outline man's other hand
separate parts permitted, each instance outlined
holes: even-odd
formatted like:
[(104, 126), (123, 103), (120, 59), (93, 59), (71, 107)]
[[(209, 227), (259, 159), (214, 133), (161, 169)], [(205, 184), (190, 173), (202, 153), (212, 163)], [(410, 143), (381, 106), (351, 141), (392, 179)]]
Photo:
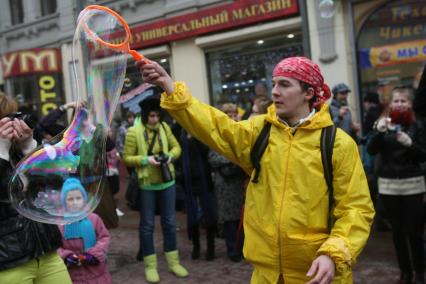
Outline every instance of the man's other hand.
[(333, 261), (329, 256), (325, 255), (321, 255), (314, 260), (307, 274), (308, 277), (314, 277), (306, 284), (329, 284), (333, 280), (335, 273), (335, 265)]

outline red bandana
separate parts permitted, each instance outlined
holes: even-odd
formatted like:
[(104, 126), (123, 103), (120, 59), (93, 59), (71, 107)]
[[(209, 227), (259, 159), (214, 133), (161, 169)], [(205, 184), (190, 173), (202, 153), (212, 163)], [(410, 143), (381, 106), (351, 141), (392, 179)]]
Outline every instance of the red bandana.
[(327, 84), (324, 83), (324, 79), (321, 73), (319, 66), (313, 62), (309, 59), (304, 57), (289, 57), (279, 62), (275, 67), (273, 71), (273, 77), (280, 76), (292, 78), (302, 81), (314, 87), (315, 91), (315, 95), (317, 99), (314, 105), (315, 108), (320, 106), (327, 100), (331, 97), (331, 92)]

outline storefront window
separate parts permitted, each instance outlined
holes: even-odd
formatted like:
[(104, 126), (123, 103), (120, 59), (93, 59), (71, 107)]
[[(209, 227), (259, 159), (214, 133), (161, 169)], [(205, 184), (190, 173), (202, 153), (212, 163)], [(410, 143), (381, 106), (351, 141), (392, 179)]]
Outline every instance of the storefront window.
[(16, 96), (21, 96), (25, 102), (29, 105), (34, 105), (35, 107), (36, 103), (35, 99), (36, 97), (34, 91), (36, 88), (37, 84), (36, 79), (37, 81), (37, 77), (33, 76), (22, 76), (20, 77), (16, 77), (11, 80), (13, 87), (12, 93)]
[(11, 23), (12, 25), (16, 25), (22, 23), (23, 23), (24, 18), (23, 5), (22, 0), (9, 0), (10, 9), (11, 17)]
[(41, 12), (42, 16), (44, 16), (52, 14), (56, 12), (57, 8), (57, 1), (55, 0), (41, 0)]
[(301, 34), (292, 34), (281, 37), (277, 37), (269, 39), (261, 39), (241, 44), (207, 52), (207, 62), (209, 70), (210, 86), (210, 91), (212, 104), (216, 106), (224, 102), (233, 102), (245, 109), (249, 108), (252, 100), (255, 95), (265, 95), (270, 96), (271, 90), (272, 72), (273, 68), (281, 59), (292, 56), (302, 55), (303, 51)]
[(426, 15), (424, 11), (426, 10), (426, 2), (422, 1), (408, 0), (390, 1), (371, 15), (369, 17), (361, 29), (357, 43), (359, 52), (359, 66), (361, 81), (361, 88), (363, 96), (368, 92), (374, 92), (378, 93), (382, 104), (386, 105), (389, 101), (392, 88), (398, 85), (402, 85), (416, 87), (426, 59), (426, 40), (424, 40), (426, 33)]

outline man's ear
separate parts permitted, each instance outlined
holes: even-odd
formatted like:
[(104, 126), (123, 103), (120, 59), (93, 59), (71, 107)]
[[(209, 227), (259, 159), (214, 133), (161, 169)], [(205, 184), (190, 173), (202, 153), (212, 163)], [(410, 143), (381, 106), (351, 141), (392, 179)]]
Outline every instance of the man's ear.
[(314, 89), (311, 87), (310, 87), (306, 90), (305, 95), (305, 101), (312, 101), (310, 100), (314, 97), (315, 93)]

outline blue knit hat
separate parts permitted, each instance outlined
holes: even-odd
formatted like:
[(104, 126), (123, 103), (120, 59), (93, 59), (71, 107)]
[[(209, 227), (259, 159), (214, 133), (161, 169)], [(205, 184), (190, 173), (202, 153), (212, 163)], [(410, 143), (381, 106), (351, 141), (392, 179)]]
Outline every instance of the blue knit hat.
[[(96, 245), (96, 234), (95, 230), (91, 221), (87, 217), (83, 219), (64, 226), (64, 239), (69, 239), (82, 238), (84, 245), (84, 251), (86, 251), (92, 247)], [(81, 183), (79, 179), (70, 177), (65, 180), (61, 190), (61, 202), (66, 209), (66, 199), (69, 192), (73, 190), (78, 190), (82, 193), (84, 204), (87, 200), (87, 195), (86, 191)]]
[(82, 194), (84, 203), (88, 202), (87, 201), (87, 194), (85, 189), (81, 183), (79, 179), (70, 177), (65, 180), (62, 187), (61, 192), (61, 200), (62, 204), (66, 209), (66, 199), (69, 192), (73, 190), (79, 190)]

